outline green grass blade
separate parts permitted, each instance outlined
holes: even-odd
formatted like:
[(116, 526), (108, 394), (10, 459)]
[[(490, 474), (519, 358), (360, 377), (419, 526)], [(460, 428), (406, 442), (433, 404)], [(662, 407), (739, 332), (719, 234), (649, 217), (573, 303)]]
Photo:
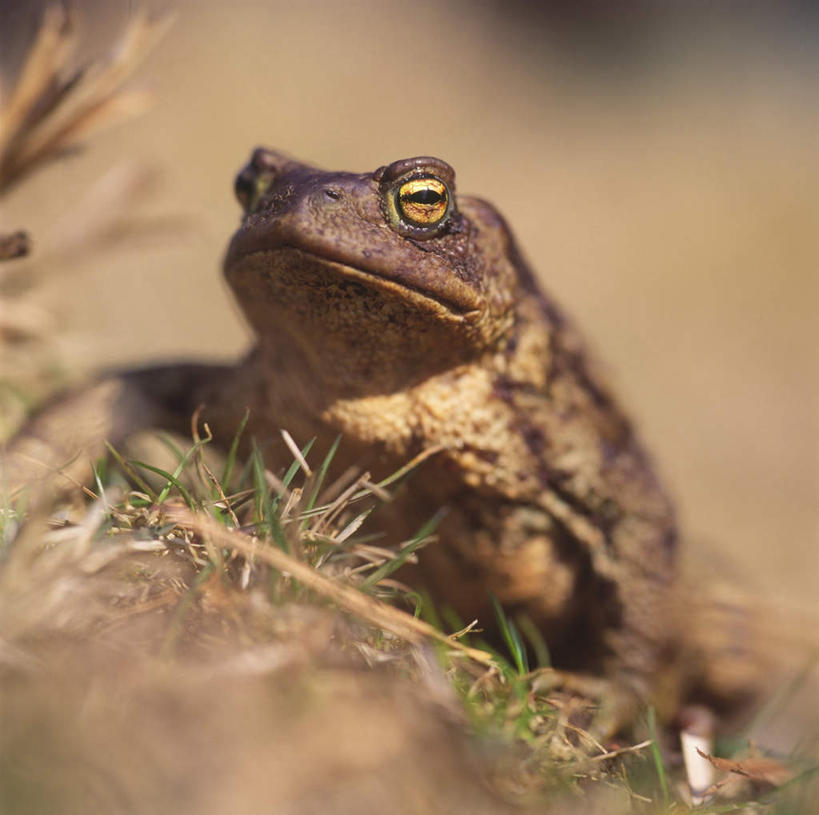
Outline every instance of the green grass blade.
[(503, 675), (510, 683), (518, 681), (519, 673), (508, 657), (501, 652), (485, 639), (481, 638), (476, 641), (476, 647), (491, 654), (497, 667)]
[(184, 453), (181, 449), (167, 433), (158, 433), (157, 436), (160, 441), (171, 453), (176, 459), (179, 464), (185, 457)]
[(254, 439), (251, 455), (251, 463), (254, 480), (255, 496), (256, 522), (260, 529), (266, 529), (269, 535), (280, 549), (289, 553), (289, 547), (285, 536), (278, 519), (277, 508), (278, 503), (272, 496), (265, 477), (265, 467), (261, 453)]
[(95, 479), (95, 483), (100, 490), (102, 485), (107, 484), (110, 476), (110, 463), (108, 457), (105, 455), (101, 455), (95, 462), (93, 466), (93, 472)]
[(399, 480), (412, 471), (424, 461), (412, 460), (381, 481), (377, 483), (377, 487), (385, 488)]
[(153, 502), (156, 502), (156, 494), (147, 482), (139, 476), (136, 472), (110, 443), (106, 441), (105, 446), (120, 466), (125, 474), (134, 481), (141, 490), (149, 496)]
[[(309, 497), (305, 506), (305, 511), (311, 511), (314, 506), (324, 482), (331, 463), (337, 452), (341, 439), (341, 435), (338, 435), (335, 439), (323, 461), (316, 477), (314, 487)], [(306, 518), (303, 523), (303, 527), (307, 522)]]
[[(287, 489), (300, 468), (299, 460), (294, 460), (286, 472), (282, 480), (282, 484)], [(307, 455), (317, 439), (313, 436), (301, 450), (302, 456), (306, 459)], [(279, 497), (278, 495), (273, 498), (273, 503), (274, 507), (278, 507)]]
[(418, 595), (421, 604), (416, 609), (417, 615), (438, 630), (444, 631), (443, 623), (437, 607), (426, 590), (422, 590)]
[(424, 543), (433, 532), (446, 514), (446, 510), (439, 510), (430, 520), (426, 522), (414, 537), (397, 553), (395, 557), (383, 564), (358, 585), (361, 590), (366, 590), (394, 572), (403, 565), (411, 554)]
[(100, 466), (105, 460), (105, 456), (99, 461), (92, 465), (92, 473), (98, 496), (103, 500), (105, 508), (107, 521), (111, 520), (111, 509), (106, 492), (105, 486), (106, 477), (105, 466)]
[[(169, 493), (172, 485), (177, 486), (184, 495), (188, 492), (181, 485), (178, 480), (193, 455), (206, 444), (209, 443), (210, 439), (201, 439), (194, 443), (187, 453), (183, 455), (166, 487), (161, 491), (157, 499), (158, 504), (164, 501)], [(192, 504), (190, 508), (194, 508)]]
[(167, 497), (172, 487), (176, 487), (179, 491), (187, 505), (192, 509), (196, 509), (196, 502), (185, 487), (179, 480), (178, 476), (170, 473), (163, 469), (139, 460), (132, 459), (131, 464), (155, 473), (159, 475), (165, 479), (167, 483), (156, 499), (156, 503), (162, 503)]
[(531, 647), (534, 653), (536, 664), (538, 668), (551, 667), (551, 659), (548, 646), (540, 631), (528, 615), (522, 613), (515, 616), (515, 620), (517, 627)]
[(228, 452), (221, 480), (221, 484), (225, 485), (225, 489), (229, 485), (234, 469), (241, 437), (245, 429), (249, 419), (249, 409), (246, 409), (245, 413), (233, 438)]
[(655, 709), (649, 706), (647, 714), (647, 721), (651, 743), (651, 752), (655, 768), (660, 785), (663, 800), (663, 804), (667, 809), (670, 799), (669, 786), (664, 765), (659, 747), (658, 736), (658, 732)]
[(399, 551), (395, 557), (380, 566), (359, 584), (359, 588), (364, 591), (370, 588), (381, 580), (387, 577), (404, 564), (409, 556), (413, 552), (423, 543), (423, 539), (414, 539)]
[(269, 497), (269, 489), (264, 474), (264, 463), (258, 447), (254, 439), (252, 446), (251, 454), (249, 462), (251, 466), (253, 479), (255, 512), (257, 525), (263, 525), (267, 507), (266, 505)]
[(496, 618), (505, 642), (513, 659), (519, 675), (529, 673), (528, 656), (520, 634), (514, 624), (509, 620), (497, 599), (494, 595), (490, 595), (491, 601)]

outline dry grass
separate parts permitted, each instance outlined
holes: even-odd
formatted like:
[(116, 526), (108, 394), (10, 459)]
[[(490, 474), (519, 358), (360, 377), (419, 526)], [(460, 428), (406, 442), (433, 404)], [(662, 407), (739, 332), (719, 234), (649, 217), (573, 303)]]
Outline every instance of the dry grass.
[[(41, 26), (14, 85), (4, 93), (0, 87), (0, 197), (44, 167), (77, 152), (91, 135), (141, 114), (151, 102), (149, 93), (122, 88), (167, 28), (171, 18), (152, 20), (137, 14), (107, 59), (76, 67), (73, 61), (77, 44), (69, 16), (60, 5), (47, 8)], [(60, 368), (58, 318), (37, 300), (37, 287), (49, 273), (53, 254), (67, 255), (89, 250), (120, 226), (132, 203), (150, 180), (144, 168), (124, 164), (84, 193), (52, 242), (52, 258), (42, 252), (31, 262), (25, 260), (33, 248), (30, 236), (16, 223), (12, 232), (0, 221), (0, 417), (0, 439), (10, 434), (32, 401), (65, 380)]]
[[(393, 578), (392, 571), (424, 545), (435, 545), (429, 524), (412, 540), (388, 547), (373, 544), (379, 506), (410, 468), (377, 485), (363, 472), (336, 484), (324, 484), (333, 452), (311, 470), (308, 445), (281, 478), (265, 470), (257, 454), (240, 475), (235, 460), (208, 463), (201, 438), (186, 452), (176, 450), (173, 472), (114, 454), (98, 468), (97, 491), (78, 491), (56, 510), (6, 511), (3, 531), (7, 554), (0, 575), (0, 692), (4, 725), (0, 742), (0, 789), (5, 798), (44, 812), (143, 811), (148, 802), (159, 811), (217, 812), (226, 809), (313, 812), (329, 799), (336, 813), (388, 808), (404, 812), (578, 811), (685, 810), (686, 790), (668, 736), (650, 728), (639, 744), (600, 745), (578, 725), (594, 714), (591, 702), (562, 690), (559, 679), (547, 667), (530, 670), (522, 641), (509, 622), (510, 653), (488, 653), (472, 631), (450, 636), (411, 613), (419, 607), (434, 615), (434, 609)], [(737, 774), (761, 761), (720, 767), (745, 785), (720, 785), (720, 793), (759, 804), (784, 783), (792, 785), (780, 802), (784, 813), (805, 780), (792, 780), (806, 765), (767, 758), (765, 775)]]
[[(404, 543), (374, 541), (379, 505), (413, 465), (378, 485), (360, 472), (344, 483), (325, 484), (331, 453), (312, 470), (308, 449), (294, 449), (294, 464), (286, 474), (268, 473), (257, 455), (243, 468), (232, 454), (217, 467), (205, 455), (208, 441), (195, 436), (190, 450), (171, 447), (171, 466), (145, 465), (114, 452), (100, 467), (94, 490), (78, 490), (57, 506), (44, 494), (32, 497), (29, 506), (3, 507), (0, 584), (0, 800), (8, 812), (362, 812), (548, 812), (688, 811), (687, 794), (670, 740), (650, 727), (630, 745), (600, 745), (580, 725), (592, 715), (589, 701), (562, 691), (545, 665), (530, 671), (527, 652), (539, 653), (536, 637), (528, 644), (500, 612), (509, 653), (489, 652), (470, 630), (447, 636), (430, 605), (393, 578), (393, 571), (425, 544), (434, 545), (433, 523)], [(50, 11), (0, 119), (0, 194), (49, 161), (62, 157), (91, 131), (142, 109), (144, 94), (118, 90), (162, 28), (139, 17), (108, 64), (66, 73), (72, 38), (60, 12)], [(767, 759), (720, 767), (744, 783), (707, 811), (809, 812), (808, 766)], [(30, 372), (47, 368), (48, 353), (19, 357), (21, 346), (47, 347), (55, 326), (51, 315), (28, 308), (22, 287), (0, 266), (2, 380), (30, 393)], [(96, 206), (79, 232), (94, 235), (107, 228), (105, 207)], [(2, 242), (6, 258), (22, 255), (26, 241), (17, 235)], [(118, 181), (117, 198), (138, 182)]]
[(0, 195), (45, 163), (52, 161), (75, 149), (94, 132), (142, 113), (150, 102), (150, 96), (143, 91), (123, 90), (122, 86), (147, 55), (169, 25), (171, 19), (151, 20), (138, 14), (132, 20), (122, 39), (114, 48), (108, 60), (77, 68), (70, 67), (76, 45), (69, 19), (62, 7), (54, 5), (46, 10), (42, 24), (12, 91), (3, 102), (0, 117)]
[[(578, 787), (575, 775), (600, 778), (602, 748), (576, 737), (567, 716), (542, 715), (561, 706), (557, 700), (527, 701), (524, 686), (509, 675), (507, 666), (394, 606), (414, 604), (409, 591), (390, 578), (390, 570), (430, 539), (427, 532), (397, 548), (385, 549), (369, 543), (365, 528), (348, 534), (387, 495), (388, 484), (370, 485), (364, 472), (346, 487), (321, 484), (330, 459), (295, 488), (296, 466), (279, 480), (255, 461), (247, 475), (255, 484), (228, 491), (199, 456), (196, 444), (182, 467), (155, 488), (135, 473), (140, 464), (123, 460), (124, 469), (141, 487), (124, 493), (123, 472), (108, 475), (114, 482), (89, 505), (80, 499), (53, 515), (6, 515), (7, 558), (0, 576), (0, 630), (4, 716), (0, 786), (8, 800), (33, 801), (55, 813), (102, 807), (115, 812), (156, 800), (161, 809), (184, 805), (184, 811), (257, 810), (264, 804), (275, 811), (311, 812), (325, 800), (337, 801), (332, 811), (371, 811), (377, 806), (408, 812), (502, 811), (540, 797), (545, 789)], [(523, 733), (548, 740), (565, 777), (524, 747)], [(217, 775), (199, 779), (193, 765), (220, 767)], [(153, 764), (152, 743), (165, 755), (161, 771)], [(113, 751), (117, 761), (101, 771), (101, 758)], [(452, 685), (454, 678), (469, 700), (465, 708)], [(468, 736), (476, 727), (483, 731), (483, 743)], [(104, 723), (117, 710), (110, 732)], [(257, 765), (270, 770), (256, 778)]]

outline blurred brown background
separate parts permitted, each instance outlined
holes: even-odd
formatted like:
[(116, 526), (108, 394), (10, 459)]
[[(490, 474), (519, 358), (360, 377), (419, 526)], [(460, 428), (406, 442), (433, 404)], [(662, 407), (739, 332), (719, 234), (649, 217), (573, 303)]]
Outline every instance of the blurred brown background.
[[(363, 171), (416, 153), (439, 155), (455, 165), (460, 190), (488, 197), (507, 215), (543, 283), (578, 320), (640, 426), (677, 496), (691, 546), (724, 553), (764, 591), (814, 605), (819, 564), (819, 367), (817, 363), (819, 131), (817, 21), (796, 3), (726, 5), (717, 17), (707, 4), (688, 4), (677, 14), (643, 4), (544, 4), (534, 17), (529, 4), (492, 2), (230, 2), (174, 3), (179, 19), (139, 73), (135, 84), (153, 89), (157, 103), (146, 116), (98, 136), (88, 151), (44, 170), (5, 199), (0, 226), (30, 228), (41, 254), (82, 195), (105, 171), (132, 159), (159, 172), (150, 195), (121, 204), (150, 229), (88, 257), (54, 263), (40, 297), (59, 313), (66, 329), (65, 359), (73, 367), (180, 357), (232, 357), (248, 344), (248, 334), (220, 280), (220, 257), (239, 215), (231, 190), (233, 176), (254, 145), (266, 143), (328, 168)], [(135, 3), (76, 3), (85, 54), (100, 53), (135, 12)], [(36, 25), (38, 3), (0, 2), (0, 67), (8, 78)], [(141, 6), (158, 13), (170, 5), (148, 1)]]

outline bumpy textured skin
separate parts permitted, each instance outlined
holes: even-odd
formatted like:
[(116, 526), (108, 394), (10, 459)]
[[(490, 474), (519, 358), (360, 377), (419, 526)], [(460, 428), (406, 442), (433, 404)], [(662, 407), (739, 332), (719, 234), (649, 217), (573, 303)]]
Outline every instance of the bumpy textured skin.
[(469, 619), (491, 620), (485, 597), (492, 591), (510, 612), (524, 611), (541, 627), (559, 664), (616, 677), (645, 694), (669, 640), (668, 588), (673, 579), (674, 520), (672, 508), (625, 416), (592, 371), (574, 329), (536, 284), (501, 216), (484, 201), (461, 196), (444, 233), (422, 241), (398, 235), (383, 212), (382, 170), (369, 174), (325, 173), (265, 150), (255, 155), (245, 173), (269, 174), (263, 193), (232, 240), (225, 263), (226, 276), (260, 339), (249, 384), (264, 391), (239, 403), (256, 405), (257, 436), (271, 439), (280, 425), (309, 437), (319, 429), (328, 440), (339, 431), (362, 446), (375, 467), (384, 473), (427, 447), (442, 447), (413, 479), (394, 514), (405, 520), (408, 534), (439, 506), (450, 507), (440, 531), (442, 542), (423, 553), (422, 579)]
[[(344, 434), (338, 468), (361, 463), (378, 476), (387, 474), (424, 449), (439, 448), (402, 489), (384, 516), (392, 534), (409, 536), (441, 506), (450, 510), (439, 528), (440, 542), (425, 549), (416, 578), (468, 619), (492, 620), (486, 596), (492, 592), (510, 613), (525, 612), (543, 631), (557, 665), (604, 677), (644, 698), (651, 695), (672, 643), (670, 601), (674, 579), (675, 522), (671, 505), (627, 419), (592, 369), (576, 332), (534, 280), (501, 216), (488, 203), (461, 195), (440, 233), (431, 237), (398, 229), (384, 206), (391, 178), (410, 165), (444, 177), (454, 196), (454, 173), (442, 161), (421, 158), (362, 174), (324, 172), (268, 150), (257, 150), (239, 178), (249, 208), (226, 253), (225, 275), (258, 338), (258, 346), (232, 370), (193, 366), (122, 374), (109, 392), (94, 411), (99, 428), (62, 436), (61, 456), (99, 446), (101, 434), (117, 439), (141, 424), (176, 424), (184, 429), (196, 404), (206, 403), (205, 417), (218, 437), (230, 440), (247, 407), (250, 411), (249, 433), (263, 443), (272, 468), (291, 460), (278, 431), (284, 426), (299, 442), (318, 435), (318, 449)], [(50, 408), (35, 418), (11, 447), (11, 481), (17, 481), (32, 459), (54, 463), (45, 453), (59, 409)]]

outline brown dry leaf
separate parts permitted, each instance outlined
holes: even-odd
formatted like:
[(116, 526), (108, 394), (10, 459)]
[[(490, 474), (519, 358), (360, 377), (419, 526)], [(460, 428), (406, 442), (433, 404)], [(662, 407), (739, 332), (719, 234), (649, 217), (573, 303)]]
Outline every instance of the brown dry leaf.
[(749, 779), (752, 783), (778, 787), (791, 780), (795, 775), (794, 771), (777, 759), (759, 756), (746, 758), (739, 760), (720, 758), (704, 753), (698, 749), (698, 754), (707, 760), (716, 768), (722, 771), (741, 775)]

